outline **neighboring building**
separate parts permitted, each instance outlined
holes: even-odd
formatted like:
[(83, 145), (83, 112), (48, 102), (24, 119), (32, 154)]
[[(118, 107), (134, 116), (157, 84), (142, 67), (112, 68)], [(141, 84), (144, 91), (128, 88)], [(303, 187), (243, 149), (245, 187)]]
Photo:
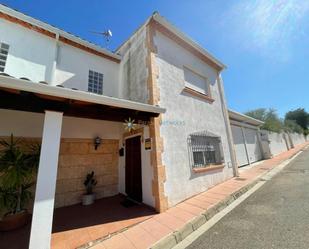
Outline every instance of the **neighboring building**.
[(236, 156), (237, 166), (239, 167), (253, 163), (258, 161), (264, 158), (263, 151), (261, 147), (261, 143), (260, 132), (259, 127), (265, 123), (261, 121), (240, 113), (230, 110), (229, 111), (229, 116), (233, 138), (235, 152)]
[[(33, 140), (42, 139), (42, 151), (37, 183), (30, 244), (32, 248), (48, 248), (54, 204), (59, 207), (78, 203), (83, 192), (82, 180), (89, 171), (95, 170), (98, 180), (96, 190), (98, 199), (120, 193), (127, 194), (130, 198), (153, 207), (160, 212), (237, 174), (231, 129), (224, 95), (223, 84), (220, 73), (226, 67), (206, 51), (169, 23), (157, 13), (153, 14), (132, 36), (117, 49), (116, 53), (112, 53), (54, 27), (13, 10), (0, 4), (0, 40), (1, 46), (0, 69), (3, 73), (0, 77), (0, 108), (1, 121), (0, 136), (8, 136), (12, 133), (16, 136)], [(123, 123), (132, 119), (137, 123), (134, 130), (128, 132)], [(101, 138), (101, 144), (95, 151), (93, 143), (95, 137)]]
[(305, 143), (306, 139), (304, 135), (300, 134), (282, 131), (278, 133), (265, 130), (260, 130), (260, 128), (264, 123), (264, 122), (253, 118), (235, 111), (228, 110), (233, 139), (234, 146), (234, 150), (236, 158), (237, 166), (240, 167), (248, 165), (259, 161), (264, 159), (268, 159), (281, 153), (289, 150), (300, 144)]

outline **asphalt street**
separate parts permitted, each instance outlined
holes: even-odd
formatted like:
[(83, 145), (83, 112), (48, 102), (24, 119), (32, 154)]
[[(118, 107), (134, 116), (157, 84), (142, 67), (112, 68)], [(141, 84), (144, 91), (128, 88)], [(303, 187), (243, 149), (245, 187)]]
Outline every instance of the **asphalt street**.
[(204, 249), (208, 248), (215, 249), (224, 249), (228, 248), (235, 249), (250, 249), (261, 248), (265, 249), (272, 248), (284, 249), (299, 248), (309, 248), (309, 150), (307, 149), (282, 170), (279, 174), (267, 182), (247, 199), (229, 213), (190, 245), (188, 249)]

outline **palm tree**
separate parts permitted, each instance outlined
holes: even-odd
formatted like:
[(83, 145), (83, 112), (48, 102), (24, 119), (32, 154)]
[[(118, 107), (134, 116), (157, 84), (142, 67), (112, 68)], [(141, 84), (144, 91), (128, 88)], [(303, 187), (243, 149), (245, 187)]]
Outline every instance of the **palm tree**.
[(32, 196), (30, 189), (35, 183), (35, 177), (39, 163), (40, 145), (36, 144), (32, 144), (27, 150), (22, 150), (20, 145), (21, 141), (20, 139), (14, 139), (12, 134), (9, 141), (4, 140), (0, 140), (0, 209), (8, 211), (6, 215), (11, 214), (16, 214), (22, 212), (25, 208)]

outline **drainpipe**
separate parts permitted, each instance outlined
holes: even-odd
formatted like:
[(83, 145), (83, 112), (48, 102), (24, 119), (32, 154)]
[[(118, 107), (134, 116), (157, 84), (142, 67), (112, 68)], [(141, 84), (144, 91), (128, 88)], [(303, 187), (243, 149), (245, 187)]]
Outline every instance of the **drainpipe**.
[(233, 169), (233, 173), (235, 177), (239, 176), (238, 168), (236, 160), (236, 158), (233, 141), (232, 133), (229, 118), (226, 103), (224, 100), (225, 99), (223, 87), (222, 80), (220, 73), (218, 73), (218, 86), (220, 97), (222, 111), (225, 122), (226, 131), (228, 140), (228, 142), (230, 153), (232, 164)]
[(56, 46), (53, 60), (52, 65), (50, 71), (46, 73), (45, 81), (49, 84), (47, 85), (53, 85), (57, 84), (54, 82), (55, 74), (55, 73), (57, 66), (59, 51), (59, 34), (57, 33), (55, 38), (56, 40)]

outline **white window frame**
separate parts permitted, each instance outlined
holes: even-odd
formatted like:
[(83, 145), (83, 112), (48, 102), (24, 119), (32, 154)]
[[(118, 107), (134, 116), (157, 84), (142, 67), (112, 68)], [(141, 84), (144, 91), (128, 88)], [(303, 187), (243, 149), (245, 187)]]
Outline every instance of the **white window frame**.
[(102, 95), (103, 93), (103, 84), (104, 74), (93, 70), (89, 70), (88, 75), (88, 92), (92, 92), (93, 93)]
[[(207, 96), (211, 96), (210, 87), (209, 81), (207, 77), (199, 73), (195, 70), (187, 66), (183, 66), (184, 82), (185, 88), (192, 90), (200, 94)], [(186, 81), (186, 71), (188, 71), (194, 75), (195, 75), (198, 77), (199, 77), (205, 81), (205, 83), (204, 90), (202, 91), (196, 88), (199, 88), (197, 87), (196, 87), (192, 84)]]
[(0, 42), (0, 73), (2, 73), (6, 70), (5, 69), (6, 64), (9, 51), (9, 46), (10, 48), (9, 44)]

